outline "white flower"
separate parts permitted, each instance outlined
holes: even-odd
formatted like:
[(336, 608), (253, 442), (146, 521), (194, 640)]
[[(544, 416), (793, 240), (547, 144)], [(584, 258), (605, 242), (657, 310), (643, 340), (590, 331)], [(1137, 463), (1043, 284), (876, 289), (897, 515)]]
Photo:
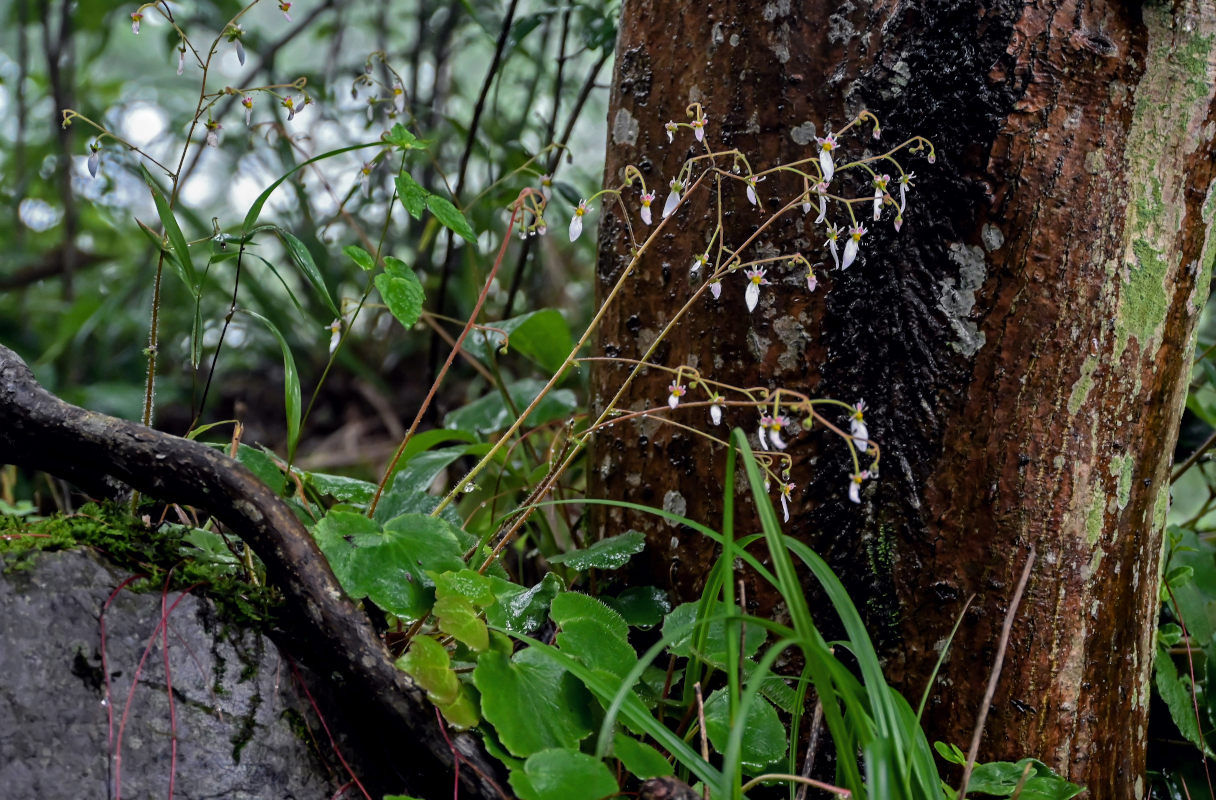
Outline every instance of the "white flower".
[(289, 111), (288, 121), (294, 119), (297, 109), (294, 99), (290, 96), (285, 96), (280, 103)]
[(677, 179), (673, 179), (670, 183), (670, 193), (666, 199), (662, 215), (664, 219), (671, 215), (680, 203), (682, 193), (684, 189), (683, 183)]
[(722, 289), (720, 280), (714, 280), (709, 283), (709, 289), (713, 299), (718, 300), (720, 297)]
[(764, 177), (757, 179), (754, 175), (748, 177), (746, 180), (747, 186), (746, 191), (749, 202), (753, 205), (759, 206), (756, 191), (756, 184), (766, 179)]
[(822, 181), (815, 185), (815, 190), (819, 197), (819, 214), (815, 221), (816, 224), (824, 222), (826, 218), (827, 208), (827, 190), (828, 186), (826, 182)]
[(652, 224), (652, 212), (651, 205), (655, 197), (654, 192), (643, 192), (641, 199), (641, 207), (640, 216), (644, 223), (648, 226)]
[(770, 418), (766, 415), (761, 415), (758, 431), (758, 440), (763, 450), (769, 450), (769, 446), (767, 438), (767, 431)]
[(673, 136), (677, 128), (677, 124), (669, 120), (664, 126), (665, 132), (666, 132), (669, 143), (673, 143)]
[(866, 452), (869, 446), (869, 441), (868, 430), (864, 420), (864, 411), (866, 407), (864, 400), (860, 400), (854, 407), (855, 408), (850, 420), (850, 432), (859, 451)]
[(758, 301), (760, 290), (760, 286), (770, 284), (765, 278), (766, 270), (758, 268), (751, 270), (745, 270), (745, 274), (749, 281), (748, 285), (745, 291), (745, 301), (749, 311), (752, 312), (756, 306)]
[(712, 424), (716, 426), (721, 424), (723, 407), (722, 402), (723, 398), (719, 394), (714, 394), (711, 398), (710, 415)]
[(342, 323), (341, 319), (334, 319), (332, 323), (328, 327), (331, 333), (329, 347), (329, 353), (332, 355), (336, 350), (341, 339)]
[(95, 178), (99, 172), (100, 154), (100, 146), (96, 143), (90, 143), (90, 153), (87, 164), (91, 177)]
[(545, 174), (540, 177), (541, 194), (547, 202), (550, 198), (553, 185), (553, 179), (551, 174)]
[(829, 224), (827, 234), (827, 242), (831, 252), (836, 268), (840, 269), (840, 264), (837, 243), (841, 230), (834, 224)]
[(785, 483), (781, 485), (780, 496), (780, 501), (783, 509), (784, 521), (788, 522), (790, 517), (788, 504), (792, 490), (796, 487), (794, 483)]
[(814, 292), (817, 287), (817, 278), (812, 267), (808, 263), (806, 280), (807, 278), (808, 291)]
[(179, 57), (177, 67), (177, 75), (180, 76), (183, 74), (185, 65), (186, 51), (185, 47), (179, 47), (178, 52)]
[(697, 255), (694, 259), (690, 269), (690, 274), (695, 274), (707, 263), (708, 259), (706, 254), (702, 253)]
[(247, 127), (251, 125), (251, 118), (253, 107), (253, 100), (252, 96), (247, 95), (242, 98), (241, 103), (245, 110), (245, 120)]
[(868, 231), (863, 227), (859, 225), (849, 228), (849, 238), (846, 242), (843, 255), (843, 259), (841, 263), (841, 269), (847, 269), (853, 262), (858, 254), (860, 237)]
[(395, 82), (392, 87), (393, 100), (394, 108), (397, 114), (403, 114), (405, 110), (405, 94), (403, 86), (399, 82)]
[(686, 392), (686, 388), (677, 382), (673, 382), (669, 387), (668, 405), (672, 410), (676, 409), (681, 399)]
[(292, 19), (289, 12), (292, 5), (292, 2), (279, 2), (278, 6), (280, 10), (284, 15), (287, 21), (291, 23)]
[(208, 147), (218, 147), (219, 143), (219, 132), (222, 128), (221, 124), (212, 120), (208, 120), (205, 124), (206, 132), (205, 142)]
[(826, 138), (815, 137), (820, 146), (819, 161), (823, 175), (823, 182), (830, 182), (834, 174), (835, 167), (832, 153), (837, 145), (836, 138), (830, 133)]
[(702, 142), (704, 139), (704, 127), (707, 121), (707, 118), (700, 116), (691, 123), (695, 137), (698, 142)]
[(890, 176), (886, 174), (874, 178), (873, 183), (874, 187), (873, 204), (873, 220), (878, 221), (881, 216), (881, 211), (887, 190), (887, 186), (890, 180)]
[(862, 471), (851, 476), (848, 492), (849, 500), (859, 505), (860, 501), (859, 491), (862, 483), (869, 475), (868, 471)]
[(899, 213), (900, 217), (906, 208), (906, 191), (911, 185), (911, 180), (916, 177), (914, 173), (906, 173), (901, 175), (898, 181), (900, 192)]
[(772, 443), (777, 449), (782, 450), (786, 449), (787, 445), (781, 435), (781, 430), (789, 422), (788, 418), (783, 415), (778, 415), (770, 417), (769, 438)]
[(360, 182), (362, 193), (365, 198), (370, 198), (371, 192), (371, 176), (373, 169), (373, 164), (370, 162), (364, 162), (360, 170)]
[(132, 21), (132, 30), (133, 34), (138, 35), (140, 32), (140, 23), (143, 17), (143, 14), (137, 11), (132, 13), (130, 17)]
[(572, 243), (577, 240), (581, 234), (583, 229), (583, 216), (587, 213), (588, 209), (586, 200), (580, 200), (579, 204), (574, 213), (569, 226), (569, 239)]

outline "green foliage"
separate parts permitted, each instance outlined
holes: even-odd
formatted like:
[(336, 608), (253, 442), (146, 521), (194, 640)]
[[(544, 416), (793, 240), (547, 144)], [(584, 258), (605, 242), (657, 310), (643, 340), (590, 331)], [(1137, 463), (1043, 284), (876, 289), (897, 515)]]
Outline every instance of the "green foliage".
[(621, 535), (605, 538), (584, 549), (577, 549), (554, 555), (548, 559), (551, 564), (564, 564), (577, 571), (586, 571), (592, 569), (614, 570), (622, 567), (633, 556), (643, 551), (645, 544), (645, 537), (640, 531), (632, 530)]
[(422, 313), (424, 299), (424, 292), (421, 284), (414, 272), (404, 262), (392, 257), (385, 257), (385, 271), (377, 275), (374, 280), (376, 287), (394, 317), (408, 330), (417, 323)]

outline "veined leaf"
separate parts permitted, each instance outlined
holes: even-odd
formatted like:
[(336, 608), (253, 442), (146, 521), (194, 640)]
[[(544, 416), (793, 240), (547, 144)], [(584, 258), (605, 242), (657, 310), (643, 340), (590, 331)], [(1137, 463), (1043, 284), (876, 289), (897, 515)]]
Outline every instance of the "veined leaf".
[(285, 373), (284, 384), (286, 418), (288, 433), (288, 462), (293, 461), (295, 450), (299, 440), (301, 419), (301, 390), (297, 368), (288, 343), (276, 326), (266, 317), (247, 309), (241, 309), (244, 313), (262, 322), (278, 341), (281, 347)]
[(413, 271), (404, 262), (392, 257), (385, 257), (385, 271), (375, 277), (374, 283), (393, 316), (408, 330), (419, 321), (423, 307), (424, 295), (422, 285)]
[(334, 316), (336, 318), (341, 315), (325, 284), (324, 280), (310, 252), (302, 241), (286, 230), (279, 228), (277, 231), (285, 245), (293, 263), (298, 267)]
[(193, 296), (197, 296), (200, 290), (198, 278), (189, 251), (187, 241), (167, 200), (149, 172), (141, 163), (140, 168), (151, 194), (170, 246), (169, 255), (175, 266), (179, 275)]
[(475, 244), (477, 238), (471, 226), (463, 214), (448, 200), (437, 195), (431, 194), (426, 199), (426, 207), (440, 223), (470, 243)]
[(407, 172), (402, 171), (395, 179), (395, 183), (399, 197), (407, 212), (415, 219), (420, 219), (423, 211), (426, 207), (427, 200), (429, 193)]
[(372, 256), (360, 247), (353, 245), (349, 245), (343, 248), (343, 253), (352, 259), (360, 268), (366, 272), (374, 271), (375, 266), (375, 262)]
[(555, 747), (575, 748), (591, 731), (591, 719), (588, 707), (590, 698), (578, 680), (552, 661), (533, 649), (527, 648), (510, 657), (492, 650), (481, 655), (473, 672), (473, 682), (481, 694), (482, 714), (495, 728), (504, 746), (513, 754), (521, 757)]
[(631, 556), (641, 552), (645, 546), (645, 537), (640, 531), (631, 530), (626, 533), (604, 539), (584, 549), (575, 550), (549, 557), (550, 563), (566, 564), (573, 569), (583, 571), (594, 568), (611, 570), (619, 568), (625, 564)]
[(536, 752), (528, 758), (522, 771), (516, 770), (510, 773), (510, 784), (521, 800), (598, 800), (616, 795), (619, 791), (616, 781), (607, 767), (602, 761), (573, 749), (556, 748)]

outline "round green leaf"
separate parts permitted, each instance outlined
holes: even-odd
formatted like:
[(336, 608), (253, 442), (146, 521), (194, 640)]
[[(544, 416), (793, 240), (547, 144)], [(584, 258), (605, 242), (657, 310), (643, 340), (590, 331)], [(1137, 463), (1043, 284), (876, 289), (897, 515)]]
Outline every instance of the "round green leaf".
[(598, 800), (618, 793), (619, 788), (609, 769), (598, 759), (571, 749), (549, 749), (531, 755), (525, 763), (522, 777), (517, 770), (511, 773), (510, 780), (512, 787), (521, 800)]
[(524, 649), (511, 658), (495, 650), (481, 654), (472, 675), (474, 684), (480, 692), (482, 715), (494, 726), (503, 745), (512, 753), (521, 757), (554, 747), (574, 748), (591, 732), (591, 720), (588, 708), (589, 696), (578, 681), (535, 649)]
[(704, 705), (706, 733), (712, 745), (720, 754), (726, 749), (732, 724), (743, 724), (747, 727), (742, 742), (741, 760), (744, 767), (753, 770), (761, 770), (784, 756), (787, 745), (787, 733), (774, 707), (761, 697), (755, 698), (751, 705), (745, 722), (735, 723), (729, 718), (729, 691), (724, 688), (712, 693)]

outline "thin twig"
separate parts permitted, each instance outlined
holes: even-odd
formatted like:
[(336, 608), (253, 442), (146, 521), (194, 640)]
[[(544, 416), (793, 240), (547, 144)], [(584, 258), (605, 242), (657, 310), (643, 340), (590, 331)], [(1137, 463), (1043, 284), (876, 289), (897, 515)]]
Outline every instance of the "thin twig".
[(1201, 457), (1216, 444), (1216, 429), (1209, 436), (1182, 464), (1175, 469), (1171, 476), (1171, 483), (1175, 482), (1184, 473)]
[(1036, 557), (1036, 547), (1032, 544), (1018, 584), (1005, 617), (994, 664), (977, 719), (958, 795), (958, 800), (965, 800), (967, 785), (975, 764), (986, 720), (1001, 672), (1014, 618), (1018, 609)]

